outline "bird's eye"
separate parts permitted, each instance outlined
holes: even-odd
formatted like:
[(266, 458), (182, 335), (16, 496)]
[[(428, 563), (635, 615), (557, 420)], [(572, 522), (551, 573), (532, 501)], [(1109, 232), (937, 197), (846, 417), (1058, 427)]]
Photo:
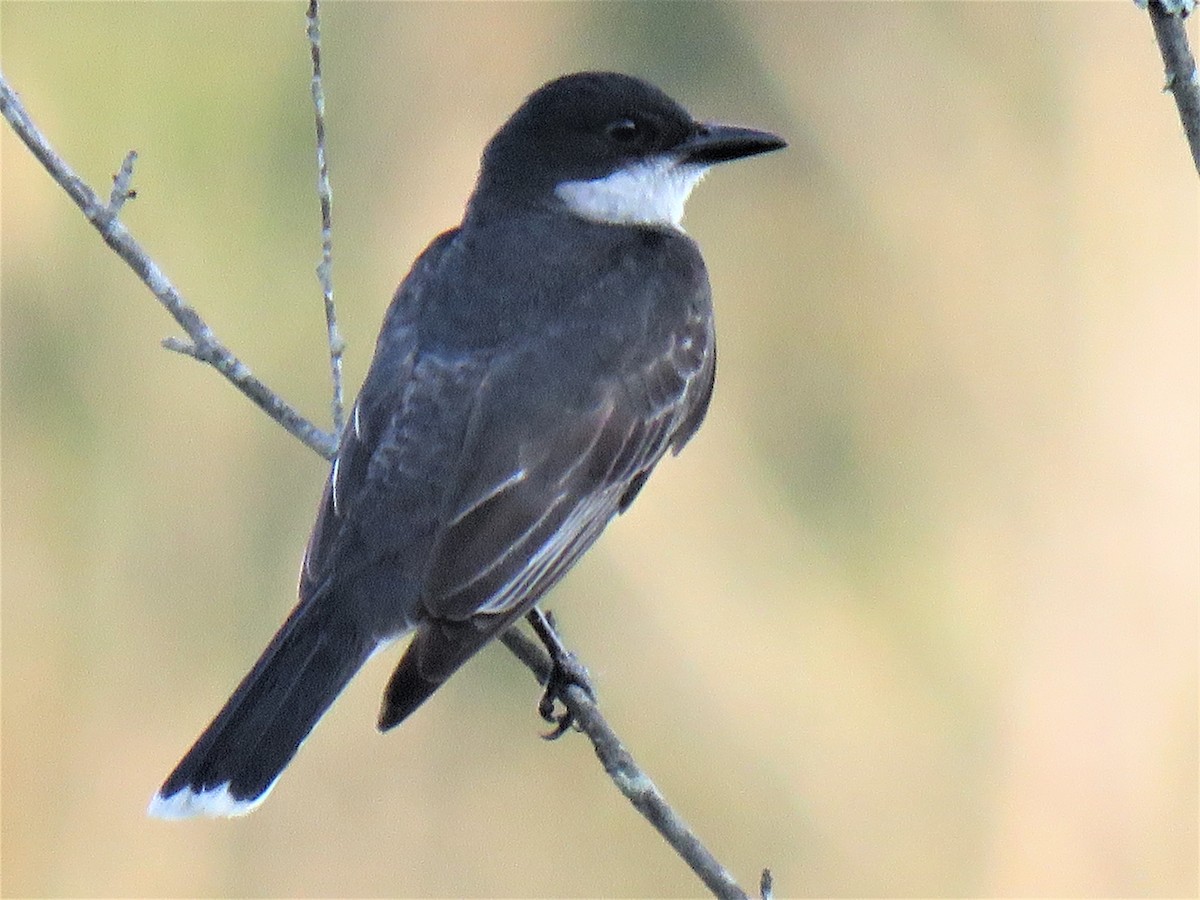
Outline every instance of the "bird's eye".
[(643, 134), (643, 128), (632, 119), (625, 118), (614, 121), (607, 126), (606, 133), (610, 138), (618, 143), (627, 144), (637, 141)]

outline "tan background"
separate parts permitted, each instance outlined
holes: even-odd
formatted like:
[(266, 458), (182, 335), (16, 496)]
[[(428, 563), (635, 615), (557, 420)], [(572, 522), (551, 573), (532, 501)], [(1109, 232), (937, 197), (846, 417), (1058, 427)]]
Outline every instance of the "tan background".
[[(664, 464), (635, 506), (552, 598), (568, 638), (594, 670), (605, 710), (648, 770), (746, 887), (770, 864), (782, 895), (1194, 895), (1197, 888), (1197, 599), (1200, 594), (1200, 344), (1197, 185), (1144, 13), (1119, 5), (330, 5), (324, 19), (336, 223), (336, 281), (354, 391), (389, 295), (427, 239), (459, 217), (483, 143), (529, 90), (561, 72), (605, 66), (651, 78), (699, 114), (778, 130), (792, 148), (713, 173), (690, 204), (687, 226), (707, 252), (719, 313), (722, 370), (708, 425), (682, 457)], [(533, 681), (501, 647), (487, 650), (400, 731), (379, 738), (372, 723), (392, 658), (375, 660), (328, 715), (261, 811), (242, 821), (169, 824), (143, 817), (150, 794), (214, 713), (290, 608), (298, 561), (327, 468), (206, 369), (157, 347), (173, 324), (3, 126), (3, 890), (10, 895), (697, 895), (701, 887), (603, 778), (583, 738), (539, 742)], [(2, 67), (60, 151), (92, 185), (104, 186), (129, 147), (142, 154), (126, 222), (222, 337), (265, 379), (322, 424), (327, 416), (303, 6), (294, 4), (3, 4)]]

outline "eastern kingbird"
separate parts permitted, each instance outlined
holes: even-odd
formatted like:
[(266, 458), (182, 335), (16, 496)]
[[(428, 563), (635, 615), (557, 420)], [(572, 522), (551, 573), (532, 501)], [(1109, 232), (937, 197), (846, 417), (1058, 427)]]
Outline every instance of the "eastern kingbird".
[(326, 709), (373, 652), (410, 633), (414, 634), (386, 689), (378, 725), (384, 731), (400, 723), (476, 652), (533, 607), (633, 499), (666, 451), (678, 452), (701, 424), (712, 392), (716, 357), (709, 281), (699, 249), (680, 227), (686, 197), (711, 165), (784, 147), (784, 140), (763, 131), (695, 121), (681, 105), (647, 82), (616, 73), (581, 73), (558, 78), (533, 93), (489, 142), (461, 225), (434, 238), (398, 289), (383, 322), (371, 367), (345, 426), (303, 562), (297, 606), (226, 704), (153, 798), (148, 813), (163, 818), (243, 815), (260, 804)]

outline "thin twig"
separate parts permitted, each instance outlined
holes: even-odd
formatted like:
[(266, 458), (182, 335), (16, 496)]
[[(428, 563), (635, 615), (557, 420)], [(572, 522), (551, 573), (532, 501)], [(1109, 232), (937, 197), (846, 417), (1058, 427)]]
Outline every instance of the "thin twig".
[[(605, 770), (621, 792), (663, 837), (716, 897), (746, 900), (747, 896), (730, 873), (700, 841), (684, 820), (675, 812), (655, 785), (640, 767), (602, 715), (594, 699), (580, 685), (568, 684), (560, 693), (560, 698), (581, 730), (586, 734)], [(500, 640), (544, 685), (550, 677), (551, 661), (544, 651), (514, 626), (502, 634)]]
[[(217, 338), (207, 324), (185, 299), (119, 220), (118, 215), (123, 199), (105, 203), (57, 154), (26, 112), (19, 97), (0, 72), (0, 112), (55, 181), (63, 188), (110, 247), (135, 272), (191, 339), (187, 354), (211, 365), (261, 409), (294, 436), (326, 458), (331, 458), (336, 449), (336, 439), (311, 423), (254, 376)], [(128, 195), (135, 155), (129, 154), (117, 178), (113, 193)], [(167, 345), (169, 349), (182, 349), (178, 339), (171, 339)]]
[(311, 92), (314, 105), (318, 175), (317, 189), (320, 202), (322, 245), (322, 259), (317, 268), (317, 274), (322, 288), (328, 335), (332, 389), (332, 420), (334, 434), (340, 437), (344, 423), (343, 356), (345, 345), (338, 328), (332, 281), (332, 193), (328, 168), (325, 133), (325, 107), (321, 61), (319, 0), (310, 0), (307, 15), (307, 34), (311, 48), (312, 68)]
[(1200, 174), (1200, 81), (1195, 60), (1189, 48), (1184, 19), (1195, 3), (1176, 1), (1149, 0), (1149, 13), (1164, 64), (1166, 80), (1164, 89), (1172, 92), (1198, 174)]
[(137, 157), (136, 151), (130, 150), (126, 156), (119, 171), (113, 178), (113, 185), (107, 209), (109, 215), (115, 218), (120, 212), (125, 202), (136, 197), (136, 191), (131, 189), (133, 170)]

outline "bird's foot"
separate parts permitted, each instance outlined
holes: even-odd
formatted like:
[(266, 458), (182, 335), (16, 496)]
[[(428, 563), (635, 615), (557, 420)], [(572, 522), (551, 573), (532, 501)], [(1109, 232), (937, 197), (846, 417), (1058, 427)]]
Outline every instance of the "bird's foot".
[[(595, 694), (587, 669), (579, 660), (577, 656), (566, 648), (557, 635), (552, 616), (535, 607), (527, 616), (529, 623), (545, 647), (551, 659), (552, 666), (544, 693), (538, 705), (538, 711), (542, 718), (555, 726), (551, 732), (541, 735), (545, 740), (556, 740), (576, 725), (575, 718), (563, 698), (568, 687), (575, 686), (584, 691), (591, 700), (595, 701)], [(559, 713), (555, 707), (561, 704), (563, 710)]]

